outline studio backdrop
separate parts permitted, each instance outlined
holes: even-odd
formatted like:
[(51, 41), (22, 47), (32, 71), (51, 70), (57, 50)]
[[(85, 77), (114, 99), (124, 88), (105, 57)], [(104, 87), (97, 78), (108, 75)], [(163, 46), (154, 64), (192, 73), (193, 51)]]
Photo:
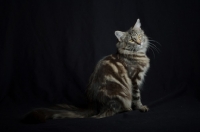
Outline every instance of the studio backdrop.
[[(193, 0), (188, 1), (180, 0), (85, 0), (61, 0), (57, 1), (49, 0), (40, 0), (21, 1), (10, 0), (1, 2), (0, 7), (1, 12), (0, 61), (0, 109), (2, 118), (1, 122), (4, 130), (19, 131), (23, 130), (30, 131), (35, 131), (41, 128), (41, 131), (68, 131), (82, 130), (93, 131), (120, 131), (125, 130), (129, 131), (138, 130), (161, 130), (166, 131), (177, 130), (200, 130), (198, 126), (200, 119), (199, 113), (200, 109), (199, 101), (200, 97), (199, 82), (200, 68), (199, 58), (200, 54), (199, 23), (199, 0)], [(101, 120), (85, 119), (86, 120), (76, 119), (50, 120), (45, 124), (33, 127), (20, 123), (20, 119), (23, 114), (34, 108), (47, 106), (60, 103), (68, 103), (83, 107), (87, 104), (85, 97), (85, 92), (90, 76), (99, 60), (110, 54), (116, 53), (117, 49), (116, 47), (117, 39), (114, 34), (115, 30), (126, 31), (133, 26), (139, 17), (142, 28), (155, 48), (148, 49), (147, 55), (150, 59), (150, 68), (146, 76), (144, 84), (141, 92), (142, 96), (142, 102), (151, 108), (149, 112), (144, 114), (134, 111), (119, 114), (115, 116)], [(48, 127), (53, 125), (52, 130)], [(73, 127), (77, 125), (78, 123), (80, 127)], [(188, 123), (189, 119), (192, 123)]]

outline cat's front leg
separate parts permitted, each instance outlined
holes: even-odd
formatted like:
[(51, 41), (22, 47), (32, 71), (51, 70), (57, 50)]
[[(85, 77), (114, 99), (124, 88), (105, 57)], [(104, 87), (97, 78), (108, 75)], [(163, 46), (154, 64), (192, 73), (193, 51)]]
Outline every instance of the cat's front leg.
[(140, 90), (138, 89), (133, 89), (132, 98), (132, 104), (135, 109), (137, 109), (142, 112), (147, 112), (149, 109), (147, 106), (142, 104), (141, 101)]

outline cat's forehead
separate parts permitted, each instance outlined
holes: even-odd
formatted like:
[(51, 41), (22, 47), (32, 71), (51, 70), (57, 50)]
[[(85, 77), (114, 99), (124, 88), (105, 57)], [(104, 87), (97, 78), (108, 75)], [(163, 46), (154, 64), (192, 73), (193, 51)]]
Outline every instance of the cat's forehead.
[(130, 28), (128, 31), (128, 32), (130, 35), (141, 34), (143, 33), (142, 29), (138, 29)]

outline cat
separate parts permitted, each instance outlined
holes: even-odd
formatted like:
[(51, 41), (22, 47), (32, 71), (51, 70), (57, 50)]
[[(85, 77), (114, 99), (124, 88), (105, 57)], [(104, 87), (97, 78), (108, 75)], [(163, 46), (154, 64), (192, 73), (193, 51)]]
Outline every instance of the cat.
[(30, 112), (25, 116), (24, 120), (31, 120), (37, 122), (44, 122), (48, 119), (71, 118), (102, 118), (112, 116), (118, 113), (122, 112), (131, 111), (132, 109), (136, 109), (142, 112), (146, 112), (150, 109), (141, 103), (140, 90), (144, 80), (145, 75), (148, 70), (150, 66), (150, 59), (146, 56), (146, 52), (149, 46), (149, 42), (148, 38), (144, 33), (144, 32), (141, 28), (141, 24), (138, 18), (135, 25), (125, 32), (119, 31), (115, 31), (115, 35), (118, 39), (117, 48), (117, 53), (107, 56), (100, 60), (97, 64), (90, 78), (86, 93), (89, 105), (87, 109), (83, 109), (73, 106), (65, 104), (60, 104), (53, 108), (41, 108), (35, 109)]

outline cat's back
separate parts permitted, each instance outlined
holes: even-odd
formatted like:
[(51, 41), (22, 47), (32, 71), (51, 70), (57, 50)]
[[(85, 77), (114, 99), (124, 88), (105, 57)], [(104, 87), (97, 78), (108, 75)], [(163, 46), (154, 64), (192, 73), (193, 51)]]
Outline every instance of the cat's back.
[(89, 88), (95, 87), (95, 90), (97, 86), (103, 87), (102, 86), (110, 84), (119, 85), (123, 87), (131, 87), (131, 81), (129, 77), (128, 76), (127, 72), (127, 68), (125, 64), (124, 64), (122, 60), (121, 61), (118, 54), (112, 54), (110, 55), (105, 57), (98, 62), (92, 75), (90, 79), (90, 84), (93, 84), (89, 86), (91, 87)]
[(103, 74), (105, 76), (114, 75), (112, 76), (116, 75), (115, 78), (118, 74), (118, 76), (124, 76), (122, 75), (126, 74), (127, 70), (126, 72), (126, 67), (123, 63), (119, 58), (118, 54), (113, 54), (109, 55), (100, 60), (97, 65), (95, 69), (98, 75), (99, 74)]
[(123, 63), (119, 58), (118, 54), (112, 54), (110, 55), (105, 57), (98, 62), (92, 75), (91, 74), (89, 85), (87, 90), (89, 98), (92, 100), (99, 97), (97, 96), (106, 93), (106, 95), (114, 96), (118, 95), (122, 97), (127, 97), (131, 98), (131, 91), (132, 85), (131, 80), (128, 75), (127, 72), (126, 66)]

